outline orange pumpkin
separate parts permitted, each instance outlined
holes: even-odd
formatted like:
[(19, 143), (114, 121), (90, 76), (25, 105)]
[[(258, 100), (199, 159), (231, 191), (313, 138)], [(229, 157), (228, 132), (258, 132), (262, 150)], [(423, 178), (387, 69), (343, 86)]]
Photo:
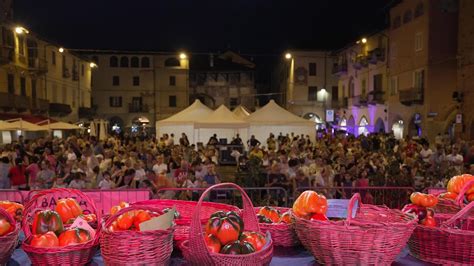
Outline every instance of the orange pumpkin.
[[(472, 180), (474, 180), (474, 176), (467, 174), (462, 174), (464, 175), (455, 176), (450, 179), (448, 183), (447, 188), (448, 192), (453, 192), (459, 194), (464, 185), (468, 182)], [(466, 194), (469, 194), (474, 192), (474, 185), (467, 190)]]
[(313, 191), (307, 190), (300, 194), (300, 195), (296, 200), (293, 205), (293, 212), (299, 217), (303, 217), (307, 218), (310, 215), (315, 213), (322, 214), (326, 214), (327, 208), (327, 201), (325, 197)]
[(259, 212), (257, 213), (269, 219), (274, 223), (278, 223), (280, 220), (280, 214), (278, 210), (272, 207), (267, 206), (263, 206), (265, 207), (260, 208)]
[(458, 194), (453, 192), (444, 192), (446, 193), (442, 193), (437, 197), (444, 199), (455, 200), (457, 198)]

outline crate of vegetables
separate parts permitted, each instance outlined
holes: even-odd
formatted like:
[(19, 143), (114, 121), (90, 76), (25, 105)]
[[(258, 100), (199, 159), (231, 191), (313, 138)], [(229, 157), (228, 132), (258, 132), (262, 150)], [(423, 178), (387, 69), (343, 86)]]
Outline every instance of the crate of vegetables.
[(287, 247), (296, 246), (300, 244), (298, 238), (294, 229), (294, 219), (291, 218), (290, 208), (278, 207), (265, 206), (263, 207), (258, 207), (254, 208), (258, 219), (260, 228), (264, 233), (269, 232), (271, 233), (272, 241), (275, 246), (280, 246)]
[(172, 215), (169, 220), (160, 209), (149, 206), (132, 205), (132, 206), (122, 208), (107, 219), (101, 232), (101, 236), (100, 240), (102, 256), (106, 265), (166, 265), (170, 258), (173, 248), (173, 233), (174, 229), (173, 214), (168, 215)]
[[(272, 259), (273, 249), (273, 244), (270, 234), (264, 235), (260, 228), (252, 203), (245, 191), (234, 183), (222, 183), (209, 188), (201, 195), (193, 214), (189, 236), (189, 240), (183, 242), (181, 247), (184, 256), (188, 263), (192, 265), (268, 265)], [(238, 190), (242, 197), (243, 208), (241, 214), (231, 211), (226, 212), (222, 211), (218, 211), (206, 218), (209, 220), (204, 227), (201, 221), (203, 217), (201, 211), (202, 204), (204, 199), (214, 188), (232, 187)]]
[[(180, 248), (181, 244), (186, 240), (188, 240), (190, 227), (193, 213), (196, 207), (197, 202), (193, 201), (175, 200), (156, 199), (152, 200), (149, 200), (133, 203), (133, 205), (150, 206), (160, 209), (165, 212), (171, 208), (176, 208), (176, 213), (174, 237), (175, 247)], [(201, 213), (202, 217), (208, 217), (212, 214), (217, 211), (232, 211), (239, 212), (240, 210), (235, 206), (225, 204), (209, 202), (203, 202), (201, 206)], [(203, 225), (207, 222), (207, 218), (203, 218), (201, 221)]]
[[(346, 206), (330, 204), (329, 209), (333, 214), (335, 209), (341, 210), (343, 214), (334, 220), (328, 219), (326, 215), (328, 211), (328, 202), (324, 196), (309, 190), (304, 192), (298, 197), (293, 206), (292, 211), (295, 221), (296, 232), (303, 246), (312, 253), (318, 263), (330, 265), (390, 265), (405, 246), (416, 225), (416, 216), (405, 214), (398, 210), (392, 210), (385, 207), (365, 204), (361, 203), (358, 192), (350, 199)], [(334, 200), (330, 203), (344, 202)]]
[(9, 260), (11, 255), (15, 249), (18, 242), (18, 238), (20, 229), (19, 224), (17, 224), (13, 216), (8, 212), (0, 207), (0, 265), (6, 264)]
[(33, 264), (50, 265), (83, 265), (87, 264), (95, 253), (98, 247), (99, 238), (98, 229), (91, 226), (97, 226), (97, 219), (100, 219), (100, 215), (93, 201), (86, 195), (79, 190), (58, 188), (40, 191), (34, 194), (25, 206), (24, 214), (22, 222), (22, 226), (25, 236), (25, 240), (22, 245), (23, 249), (27, 254)]

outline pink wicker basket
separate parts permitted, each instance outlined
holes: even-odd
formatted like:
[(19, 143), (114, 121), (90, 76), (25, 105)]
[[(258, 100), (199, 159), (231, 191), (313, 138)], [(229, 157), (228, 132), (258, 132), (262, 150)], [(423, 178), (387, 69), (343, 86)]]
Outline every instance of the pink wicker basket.
[[(391, 210), (386, 207), (382, 207), (366, 204), (362, 205), (359, 193), (354, 194), (349, 203), (347, 217), (345, 221), (313, 221), (300, 218), (294, 215), (297, 235), (305, 248), (309, 250), (320, 264), (335, 265), (390, 265), (405, 246), (416, 225), (417, 221), (415, 217), (405, 214), (398, 210)], [(352, 217), (352, 210), (356, 201), (359, 201), (359, 209), (354, 219)]]
[[(294, 227), (294, 223), (292, 224), (288, 224), (281, 222), (283, 223), (259, 223), (259, 226), (262, 232), (267, 233), (265, 232), (270, 232), (272, 237), (273, 244), (276, 246), (291, 247), (301, 245), (295, 231)], [(282, 214), (290, 210), (290, 208), (278, 207), (271, 207), (277, 210)], [(257, 214), (261, 207), (253, 208)]]
[(39, 248), (29, 245), (32, 235), (30, 227), (35, 213), (40, 210), (53, 209), (50, 205), (60, 198), (74, 198), (80, 203), (81, 207), (87, 207), (90, 212), (95, 214), (99, 222), (101, 217), (92, 199), (80, 191), (74, 189), (57, 188), (53, 189), (37, 191), (26, 204), (22, 224), (22, 228), (25, 235), (25, 240), (22, 245), (23, 250), (27, 253), (32, 263), (38, 265), (86, 265), (94, 255), (97, 250), (99, 241), (99, 234), (100, 228), (97, 228), (95, 238), (85, 243), (80, 244), (54, 248)]
[(173, 248), (173, 236), (174, 226), (166, 230), (138, 231), (127, 230), (123, 231), (111, 232), (107, 229), (120, 215), (129, 211), (138, 210), (147, 210), (163, 214), (160, 209), (150, 206), (133, 205), (122, 209), (115, 214), (110, 216), (105, 223), (101, 233), (100, 242), (102, 255), (106, 265), (166, 265), (170, 258)]
[(7, 212), (4, 209), (0, 208), (0, 218), (5, 218), (14, 228), (11, 232), (5, 235), (0, 237), (0, 265), (2, 265), (7, 264), (10, 258), (18, 243), (18, 242), (20, 227), (16, 222), (14, 218)]
[(439, 213), (435, 213), (434, 217), (439, 227), (432, 228), (421, 225), (417, 226), (408, 243), (410, 254), (415, 257), (421, 260), (433, 263), (447, 265), (474, 265), (474, 218), (471, 211), (474, 209), (474, 202), (471, 202), (459, 212), (456, 215)]
[[(174, 234), (175, 247), (180, 248), (182, 242), (189, 239), (189, 234), (192, 217), (192, 215), (198, 203), (194, 201), (170, 200), (148, 200), (134, 203), (133, 205), (152, 206), (162, 210), (162, 209), (175, 207), (179, 213), (180, 217), (174, 221), (176, 224)], [(202, 217), (207, 217), (202, 219), (202, 223), (205, 224), (209, 216), (215, 212), (220, 210), (225, 211), (234, 211), (238, 212), (241, 210), (235, 206), (224, 204), (209, 202), (203, 202), (201, 207), (201, 211)]]
[(474, 180), (465, 183), (460, 192), (455, 200), (446, 199), (440, 198), (438, 200), (438, 204), (433, 208), (436, 213), (442, 213), (455, 214), (459, 212), (465, 206), (464, 201), (465, 197), (465, 193), (473, 186), (474, 186)]
[(242, 216), (244, 223), (245, 230), (250, 231), (261, 232), (259, 226), (253, 207), (252, 203), (248, 196), (242, 188), (235, 184), (231, 183), (222, 183), (210, 187), (202, 194), (194, 211), (190, 231), (189, 240), (182, 243), (181, 249), (182, 249), (184, 257), (190, 265), (217, 265), (221, 266), (236, 265), (268, 265), (272, 259), (273, 249), (273, 242), (267, 243), (266, 247), (259, 251), (250, 254), (242, 255), (232, 255), (216, 253), (211, 253), (207, 248), (204, 238), (204, 234), (201, 220), (203, 217), (201, 214), (201, 209), (204, 197), (216, 188), (227, 187), (232, 187), (237, 189), (241, 193), (243, 205)]

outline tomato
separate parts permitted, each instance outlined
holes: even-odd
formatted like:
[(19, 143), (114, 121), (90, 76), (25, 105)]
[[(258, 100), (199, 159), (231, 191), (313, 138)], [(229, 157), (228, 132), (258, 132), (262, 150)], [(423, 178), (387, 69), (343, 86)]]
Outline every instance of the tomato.
[(432, 217), (434, 216), (426, 216), (426, 218), (421, 221), (421, 224), (428, 227), (436, 227), (436, 222), (434, 218)]
[(14, 229), (12, 225), (4, 218), (0, 218), (0, 236), (3, 236), (9, 233)]
[(265, 236), (260, 233), (256, 232), (243, 232), (240, 238), (241, 241), (246, 241), (252, 245), (256, 251), (258, 251), (262, 249), (265, 246), (266, 242)]
[(141, 223), (149, 220), (152, 218), (149, 212), (148, 211), (140, 210), (138, 211), (137, 211), (136, 215), (135, 215), (133, 224), (136, 229), (139, 230), (140, 230), (140, 227), (139, 227)]
[(280, 219), (280, 224), (281, 222), (285, 223), (290, 224), (292, 223), (291, 215), (289, 211), (288, 211), (284, 213), (283, 213)]
[(221, 248), (221, 244), (218, 239), (214, 235), (210, 234), (208, 235), (206, 235), (205, 238), (206, 245), (208, 249), (210, 252), (219, 253)]
[[(464, 175), (455, 176), (450, 179), (448, 183), (447, 188), (448, 192), (453, 192), (459, 194), (464, 185), (468, 182), (472, 180), (474, 180), (474, 176), (467, 174), (462, 174)], [(474, 186), (471, 186), (466, 192), (466, 194), (474, 193)]]
[(272, 207), (266, 206), (262, 207), (257, 213), (266, 217), (272, 221), (274, 223), (278, 223), (280, 220), (280, 212), (276, 209)]
[(75, 199), (71, 198), (67, 198), (63, 199), (59, 199), (55, 208), (56, 211), (60, 216), (63, 222), (64, 223), (65, 223), (71, 219), (74, 219), (83, 213), (83, 211)]
[(132, 210), (121, 215), (117, 218), (117, 222), (118, 228), (122, 230), (126, 230), (130, 229), (133, 224), (134, 220), (134, 213)]
[(211, 215), (211, 216), (206, 225), (206, 235), (212, 234), (217, 237), (222, 245), (224, 245), (230, 242), (235, 241), (238, 239), (243, 229), (243, 222), (241, 218), (234, 212), (230, 211), (226, 213), (224, 212), (220, 211)]
[(272, 222), (272, 220), (271, 220), (267, 217), (263, 215), (257, 214), (257, 218), (259, 223), (267, 223), (271, 224)]
[(318, 213), (316, 213), (312, 215), (310, 219), (310, 220), (315, 221), (315, 220), (322, 221), (328, 221), (328, 217), (327, 219), (326, 215)]
[(52, 231), (58, 235), (62, 232), (64, 228), (62, 220), (58, 213), (54, 211), (46, 210), (35, 212), (32, 227), (32, 234), (44, 234), (50, 231)]
[(420, 205), (427, 208), (435, 206), (438, 202), (438, 200), (436, 196), (429, 194), (422, 194), (423, 197), (421, 199)]
[(238, 255), (239, 254), (249, 254), (255, 252), (255, 249), (249, 242), (245, 241), (238, 241), (238, 240), (230, 243), (226, 245), (222, 248), (221, 253), (226, 254)]
[(311, 214), (315, 213), (326, 214), (327, 208), (327, 199), (322, 195), (310, 190), (307, 190), (300, 194), (300, 195), (296, 200), (293, 205), (293, 210), (295, 214), (300, 217), (306, 217)]
[(59, 246), (59, 241), (55, 233), (51, 231), (48, 232), (44, 234), (39, 234), (33, 235), (33, 236), (31, 240), (30, 245), (34, 247), (45, 247), (43, 248), (55, 247)]
[(457, 198), (458, 194), (453, 192), (444, 192), (446, 193), (442, 193), (437, 197), (445, 199), (454, 200)]

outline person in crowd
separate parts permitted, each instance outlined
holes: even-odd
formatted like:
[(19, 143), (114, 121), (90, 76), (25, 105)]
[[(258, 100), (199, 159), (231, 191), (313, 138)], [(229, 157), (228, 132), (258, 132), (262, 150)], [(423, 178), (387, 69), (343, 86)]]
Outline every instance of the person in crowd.
[(37, 173), (35, 181), (37, 187), (41, 189), (47, 189), (52, 187), (55, 177), (55, 172), (51, 167), (51, 162), (47, 160), (43, 160), (41, 163), (40, 171)]
[(83, 179), (84, 173), (80, 172), (75, 172), (77, 173), (73, 173), (73, 180), (69, 183), (68, 188), (79, 189), (77, 190), (84, 189), (85, 189), (86, 186), (84, 181)]
[(186, 134), (184, 133), (182, 133), (182, 135), (179, 141), (180, 145), (184, 147), (188, 147), (190, 144), (190, 143)]
[(114, 188), (115, 185), (111, 178), (111, 176), (109, 172), (104, 172), (103, 174), (103, 178), (99, 183), (98, 185), (99, 189), (104, 190), (110, 189)]
[(254, 135), (251, 135), (251, 138), (248, 140), (247, 145), (248, 145), (250, 150), (254, 149), (256, 146), (261, 144), (259, 140), (256, 139)]
[(217, 134), (213, 134), (213, 136), (211, 136), (207, 144), (209, 146), (214, 146), (218, 144)]
[(8, 157), (4, 156), (0, 158), (0, 189), (9, 189), (10, 187), (10, 180), (9, 175), (10, 165), (10, 161)]
[(23, 164), (23, 160), (20, 158), (16, 158), (15, 161), (15, 165), (11, 166), (9, 170), (9, 174), (8, 175), (10, 179), (11, 188), (14, 189), (27, 189), (26, 166)]
[(239, 145), (239, 146), (243, 145), (242, 139), (241, 139), (239, 134), (236, 134), (235, 138), (233, 138), (230, 144), (233, 145)]

